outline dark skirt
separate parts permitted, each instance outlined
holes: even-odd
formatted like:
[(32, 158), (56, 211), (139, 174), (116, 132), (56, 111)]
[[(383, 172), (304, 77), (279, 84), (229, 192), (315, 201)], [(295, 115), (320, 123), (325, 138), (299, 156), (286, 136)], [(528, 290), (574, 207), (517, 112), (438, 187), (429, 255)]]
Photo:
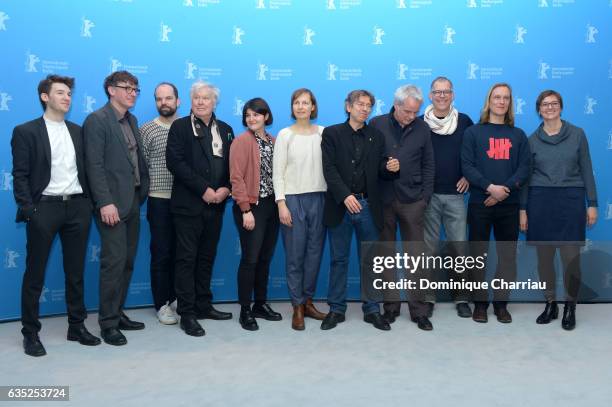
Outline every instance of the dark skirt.
[(584, 244), (585, 239), (586, 215), (585, 188), (581, 187), (530, 187), (528, 193), (527, 211), (528, 223), (527, 240), (529, 244), (559, 244), (559, 242), (567, 242), (571, 244)]

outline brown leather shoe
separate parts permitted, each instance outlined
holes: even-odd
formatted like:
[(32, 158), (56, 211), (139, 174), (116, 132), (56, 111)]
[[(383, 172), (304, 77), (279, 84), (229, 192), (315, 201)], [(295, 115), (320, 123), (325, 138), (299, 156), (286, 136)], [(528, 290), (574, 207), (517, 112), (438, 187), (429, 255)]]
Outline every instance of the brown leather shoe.
[(309, 317), (318, 320), (324, 320), (327, 314), (321, 312), (316, 309), (312, 301), (313, 300), (309, 298), (304, 306), (304, 315), (305, 317)]
[(300, 330), (300, 331), (305, 329), (304, 318), (304, 306), (305, 305), (301, 304), (299, 305), (293, 306), (294, 311), (292, 319), (292, 328), (295, 330)]

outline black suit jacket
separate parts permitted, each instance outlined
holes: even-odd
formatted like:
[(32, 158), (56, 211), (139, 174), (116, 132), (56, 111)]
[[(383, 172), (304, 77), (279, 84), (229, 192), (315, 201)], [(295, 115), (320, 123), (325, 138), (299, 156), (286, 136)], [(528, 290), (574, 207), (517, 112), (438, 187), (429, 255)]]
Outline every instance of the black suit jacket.
[[(322, 136), (322, 156), (324, 176), (327, 184), (327, 189), (324, 210), (324, 225), (331, 227), (339, 225), (344, 217), (346, 209), (344, 202), (345, 198), (351, 194), (350, 185), (354, 168), (352, 153), (352, 141), (345, 127), (350, 125), (346, 122), (324, 128)], [(384, 135), (374, 128), (366, 125), (362, 130), (366, 136), (364, 149), (367, 153), (365, 164), (365, 171), (368, 200), (376, 226), (381, 230), (383, 225), (382, 214), (382, 209), (380, 196), (379, 175), (384, 178), (392, 178), (396, 176), (385, 169), (387, 159), (384, 155)]]
[[(190, 115), (174, 121), (169, 130), (166, 152), (166, 165), (174, 177), (171, 200), (171, 212), (189, 216), (195, 216), (201, 213), (207, 204), (203, 201), (202, 196), (211, 183), (212, 162), (213, 158), (211, 143), (203, 138), (194, 136)], [(234, 137), (233, 129), (226, 123), (215, 118), (223, 145), (223, 156), (226, 178), (221, 185), (231, 189), (229, 178), (229, 149)], [(226, 201), (218, 208), (223, 209)]]
[[(26, 222), (36, 210), (36, 206), (40, 200), (42, 193), (49, 183), (51, 174), (51, 154), (50, 143), (44, 119), (39, 118), (14, 127), (11, 141), (13, 161), (13, 190), (18, 209), (17, 208), (16, 222)], [(83, 140), (81, 126), (66, 120), (66, 125), (68, 129), (74, 146), (79, 181), (84, 194), (88, 195), (88, 184), (85, 172)]]
[[(128, 215), (134, 198), (135, 188), (135, 172), (129, 154), (129, 150), (119, 123), (110, 102), (103, 107), (95, 111), (88, 116), (83, 124), (83, 128), (87, 174), (94, 203), (97, 210), (109, 204), (113, 204), (117, 207), (120, 218), (124, 218)], [(128, 121), (138, 145), (138, 162), (140, 177), (140, 183), (139, 200), (142, 205), (148, 194), (149, 183), (148, 168), (144, 157), (140, 134), (136, 119), (132, 114), (128, 114)]]

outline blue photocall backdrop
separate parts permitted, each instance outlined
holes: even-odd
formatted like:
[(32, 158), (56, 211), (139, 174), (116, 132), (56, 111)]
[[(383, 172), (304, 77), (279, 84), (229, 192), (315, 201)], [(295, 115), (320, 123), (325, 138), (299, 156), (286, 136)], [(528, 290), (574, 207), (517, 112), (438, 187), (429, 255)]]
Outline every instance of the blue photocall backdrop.
[[(311, 87), (319, 101), (319, 125), (330, 125), (344, 120), (343, 101), (350, 89), (366, 88), (377, 96), (373, 115), (384, 114), (391, 108), (393, 91), (402, 84), (415, 83), (426, 92), (432, 79), (441, 74), (454, 80), (457, 107), (476, 121), (488, 87), (499, 80), (513, 85), (517, 126), (529, 134), (540, 124), (533, 105), (539, 92), (552, 87), (564, 96), (563, 117), (587, 131), (599, 193), (600, 221), (587, 235), (591, 242), (610, 240), (612, 229), (612, 193), (609, 161), (612, 155), (612, 1), (604, 0), (114, 0), (70, 1), (3, 0), (0, 4), (0, 138), (0, 209), (1, 213), (0, 319), (20, 318), (20, 288), (26, 258), (25, 225), (15, 223), (15, 206), (12, 190), (10, 138), (14, 126), (41, 115), (36, 89), (38, 82), (50, 72), (77, 78), (69, 120), (81, 124), (88, 113), (106, 104), (102, 81), (112, 71), (125, 68), (139, 77), (142, 93), (133, 111), (141, 125), (157, 116), (152, 91), (161, 80), (177, 84), (182, 100), (180, 115), (188, 114), (190, 84), (199, 78), (212, 82), (222, 90), (216, 114), (241, 134), (241, 109), (245, 101), (259, 95), (269, 102), (276, 120), (269, 130), (273, 135), (290, 123), (290, 92), (299, 87)], [(212, 282), (215, 301), (236, 301), (236, 272), (240, 256), (239, 241), (228, 206)], [(139, 251), (126, 306), (151, 305), (149, 269), (149, 232), (143, 205)], [(45, 285), (41, 298), (41, 315), (65, 312), (61, 246), (56, 242), (49, 260)], [(97, 309), (100, 238), (93, 226), (86, 255), (86, 304), (89, 309)], [(287, 299), (283, 251), (280, 239), (270, 274), (269, 299)], [(330, 258), (325, 249), (316, 297), (325, 298)], [(349, 283), (350, 298), (359, 298), (357, 262), (353, 258)], [(611, 290), (612, 272), (602, 274), (601, 287)]]

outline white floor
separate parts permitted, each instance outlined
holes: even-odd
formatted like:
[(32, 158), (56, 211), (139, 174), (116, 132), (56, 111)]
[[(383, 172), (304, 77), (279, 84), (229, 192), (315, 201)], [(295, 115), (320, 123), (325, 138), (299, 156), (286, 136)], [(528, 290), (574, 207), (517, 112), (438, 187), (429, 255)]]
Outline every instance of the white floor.
[[(612, 304), (579, 304), (577, 311), (577, 329), (571, 332), (562, 331), (559, 320), (544, 326), (535, 325), (535, 319), (542, 308), (542, 304), (510, 304), (514, 322), (506, 325), (498, 323), (490, 312), (488, 325), (456, 317), (453, 304), (437, 304), (433, 319), (434, 331), (422, 332), (408, 319), (406, 307), (390, 332), (382, 332), (363, 322), (359, 304), (350, 304), (346, 322), (331, 331), (320, 331), (318, 321), (308, 320), (306, 330), (299, 333), (290, 329), (291, 306), (286, 303), (275, 303), (272, 308), (283, 313), (284, 320), (280, 322), (259, 321), (260, 331), (244, 332), (237, 321), (239, 307), (234, 304), (219, 305), (220, 309), (234, 312), (233, 321), (202, 321), (207, 335), (199, 339), (187, 336), (176, 326), (163, 326), (157, 322), (152, 309), (129, 310), (128, 316), (146, 323), (145, 331), (125, 332), (129, 343), (122, 347), (108, 346), (87, 347), (65, 340), (66, 317), (44, 318), (41, 338), (49, 355), (34, 359), (23, 354), (19, 322), (0, 323), (0, 385), (69, 385), (71, 401), (52, 405), (96, 406), (370, 406), (608, 406), (612, 399)], [(96, 315), (91, 313), (86, 325), (98, 336)], [(12, 404), (0, 401), (0, 406)]]

